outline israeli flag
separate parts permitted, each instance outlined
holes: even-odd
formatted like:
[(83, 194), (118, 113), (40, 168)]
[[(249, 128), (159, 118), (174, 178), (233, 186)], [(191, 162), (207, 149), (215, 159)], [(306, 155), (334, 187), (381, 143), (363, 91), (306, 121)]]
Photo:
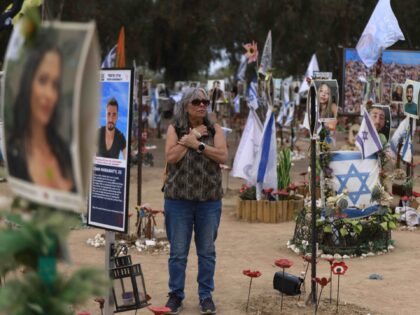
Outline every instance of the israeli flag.
[(293, 121), (295, 108), (295, 104), (294, 102), (290, 102), (288, 107), (288, 111), (286, 121), (284, 125), (285, 126), (287, 127), (290, 126)]
[(281, 126), (283, 126), (283, 123), (286, 116), (287, 118), (288, 107), (290, 103), (291, 102), (284, 102), (281, 108), (280, 109), (277, 119), (277, 123)]
[(373, 187), (379, 182), (379, 176), (380, 168), (377, 155), (372, 155), (362, 160), (362, 155), (360, 152), (352, 151), (338, 151), (334, 152), (331, 152), (331, 158), (329, 166), (333, 172), (333, 189), (340, 195), (346, 187), (349, 192), (349, 205), (361, 208), (364, 208), (370, 204), (371, 195)]
[(269, 188), (277, 189), (278, 184), (277, 175), (277, 149), (276, 134), (274, 114), (270, 105), (267, 113), (264, 125), (262, 138), (253, 168), (252, 174), (257, 183), (257, 198), (262, 189)]
[(399, 143), (404, 141), (407, 137), (409, 133), (410, 123), (409, 124), (410, 118), (406, 117), (399, 125), (395, 132), (394, 133), (390, 141), (390, 147), (392, 151), (393, 151), (395, 155), (398, 153), (398, 147)]
[(252, 170), (257, 155), (261, 140), (263, 127), (261, 122), (254, 110), (250, 109), (245, 127), (241, 137), (240, 142), (237, 149), (231, 173), (230, 176), (242, 178), (252, 185), (256, 184), (252, 177)]
[(103, 62), (101, 66), (101, 68), (111, 68), (115, 67), (116, 57), (116, 53), (117, 45), (115, 45), (108, 53)]
[(379, 0), (362, 34), (356, 47), (356, 49), (362, 61), (368, 68), (375, 64), (384, 50), (399, 40), (405, 40), (404, 36), (400, 28), (397, 20), (391, 8), (390, 0)]
[(255, 111), (258, 107), (258, 103), (257, 86), (257, 82), (255, 81), (251, 81), (249, 86), (248, 89), (247, 98), (249, 107), (254, 109)]
[(403, 144), (401, 152), (401, 156), (404, 161), (408, 163), (412, 163), (413, 151), (412, 138), (410, 132), (407, 132)]
[(375, 128), (370, 118), (370, 116), (364, 107), (363, 112), (363, 120), (358, 134), (356, 138), (356, 145), (362, 153), (362, 158), (366, 158), (374, 154), (379, 151), (383, 149), (378, 133)]

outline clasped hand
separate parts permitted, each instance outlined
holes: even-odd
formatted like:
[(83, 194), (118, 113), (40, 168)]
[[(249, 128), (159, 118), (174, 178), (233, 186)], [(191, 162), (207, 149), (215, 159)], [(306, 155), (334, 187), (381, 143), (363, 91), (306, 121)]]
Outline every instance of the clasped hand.
[(198, 146), (200, 142), (197, 140), (203, 136), (207, 136), (208, 134), (207, 127), (203, 125), (197, 126), (199, 127), (193, 128), (196, 130), (190, 129), (190, 133), (183, 136), (178, 140), (178, 144), (180, 144), (193, 149), (197, 149)]

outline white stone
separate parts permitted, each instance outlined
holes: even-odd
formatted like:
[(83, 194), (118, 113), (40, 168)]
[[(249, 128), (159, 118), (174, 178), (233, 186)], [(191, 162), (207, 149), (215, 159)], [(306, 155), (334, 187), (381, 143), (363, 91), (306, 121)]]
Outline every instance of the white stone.
[(392, 245), (389, 245), (388, 248), (388, 250), (393, 250), (396, 248)]
[(295, 248), (294, 252), (297, 254), (301, 254), (299, 253), (301, 252), (299, 248)]
[(147, 240), (146, 238), (145, 242), (146, 246), (156, 246), (156, 241), (154, 240)]
[(329, 254), (328, 255), (327, 254), (325, 258), (327, 259), (331, 259), (334, 258), (333, 255)]
[(360, 256), (364, 258), (367, 257), (367, 254), (364, 253)]
[(322, 254), (321, 253), (320, 258), (325, 259), (327, 258), (327, 255), (326, 254)]
[(350, 259), (350, 256), (346, 255), (343, 255), (342, 258), (345, 259)]
[(372, 252), (368, 252), (366, 255), (370, 257), (374, 256), (376, 255)]
[(342, 259), (342, 256), (340, 254), (336, 253), (337, 254), (334, 254), (333, 258), (339, 260), (337, 259)]

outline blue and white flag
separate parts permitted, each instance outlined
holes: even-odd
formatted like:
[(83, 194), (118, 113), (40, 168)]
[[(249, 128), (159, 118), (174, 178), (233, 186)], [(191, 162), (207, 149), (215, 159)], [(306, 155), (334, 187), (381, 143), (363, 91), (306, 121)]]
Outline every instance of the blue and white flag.
[(372, 155), (367, 158), (363, 159), (360, 152), (352, 151), (339, 151), (335, 152), (331, 152), (331, 158), (329, 166), (333, 172), (333, 187), (337, 194), (341, 194), (345, 188), (349, 190), (349, 205), (364, 208), (370, 204), (371, 195), (373, 187), (379, 182), (379, 176), (380, 168), (377, 155)]
[(150, 112), (148, 117), (148, 121), (149, 127), (153, 129), (157, 128), (159, 121), (160, 123), (159, 107), (158, 96), (158, 92), (157, 88), (153, 89), (152, 89), (151, 93), (150, 108)]
[(397, 156), (399, 143), (402, 143), (408, 136), (410, 128), (410, 122), (409, 124), (410, 118), (406, 117), (399, 125), (390, 140), (390, 147), (394, 154)]
[(249, 184), (254, 185), (256, 184), (252, 177), (252, 169), (257, 155), (261, 140), (263, 127), (261, 122), (254, 110), (250, 109), (245, 127), (241, 137), (239, 145), (235, 156), (233, 165), (232, 170), (230, 176), (237, 177), (245, 179)]
[(366, 158), (383, 149), (383, 147), (378, 134), (371, 120), (368, 112), (363, 107), (363, 120), (357, 136), (356, 137), (356, 145), (362, 153), (362, 159)]
[(283, 126), (284, 120), (286, 116), (287, 118), (287, 107), (288, 107), (290, 102), (283, 102), (283, 103), (279, 111), (279, 113), (277, 117), (277, 123), (281, 126)]
[(115, 45), (108, 53), (107, 55), (102, 63), (101, 68), (111, 68), (115, 67), (116, 59), (116, 53), (117, 45)]
[(294, 102), (289, 102), (289, 104), (286, 118), (286, 122), (284, 124), (285, 127), (291, 126), (291, 122), (292, 123), (294, 118), (295, 104)]
[(255, 111), (258, 107), (258, 103), (257, 86), (257, 82), (253, 80), (253, 81), (250, 82), (248, 89), (247, 98), (249, 107), (254, 109)]
[(242, 57), (242, 59), (237, 72), (236, 77), (238, 81), (245, 81), (245, 76), (247, 68), (248, 60), (245, 56), (244, 54)]
[(240, 96), (238, 95), (237, 94), (233, 100), (234, 110), (235, 113), (240, 113)]
[(404, 161), (408, 163), (412, 163), (413, 151), (412, 138), (410, 132), (407, 132), (403, 144), (401, 151), (401, 156), (403, 160)]
[(262, 189), (269, 188), (277, 189), (278, 184), (277, 175), (277, 150), (276, 131), (274, 114), (270, 105), (267, 112), (262, 137), (254, 165), (253, 166), (252, 174), (257, 184), (257, 196), (259, 191), (258, 186)]
[(384, 50), (399, 40), (405, 40), (404, 36), (400, 28), (397, 20), (391, 8), (390, 0), (379, 0), (362, 34), (356, 47), (356, 49), (363, 63), (368, 67), (370, 67), (376, 63)]

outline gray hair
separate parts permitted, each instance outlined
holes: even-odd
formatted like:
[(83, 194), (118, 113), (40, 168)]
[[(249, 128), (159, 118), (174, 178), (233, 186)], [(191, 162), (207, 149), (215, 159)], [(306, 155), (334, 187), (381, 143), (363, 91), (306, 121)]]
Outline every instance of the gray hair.
[[(178, 103), (175, 110), (174, 117), (172, 122), (174, 126), (176, 126), (182, 130), (187, 131), (189, 127), (189, 123), (187, 107), (190, 102), (195, 99), (201, 94), (208, 100), (208, 95), (206, 91), (202, 88), (198, 87), (188, 87), (184, 92), (182, 98)], [(210, 125), (210, 121), (207, 112), (204, 118), (204, 123)]]

